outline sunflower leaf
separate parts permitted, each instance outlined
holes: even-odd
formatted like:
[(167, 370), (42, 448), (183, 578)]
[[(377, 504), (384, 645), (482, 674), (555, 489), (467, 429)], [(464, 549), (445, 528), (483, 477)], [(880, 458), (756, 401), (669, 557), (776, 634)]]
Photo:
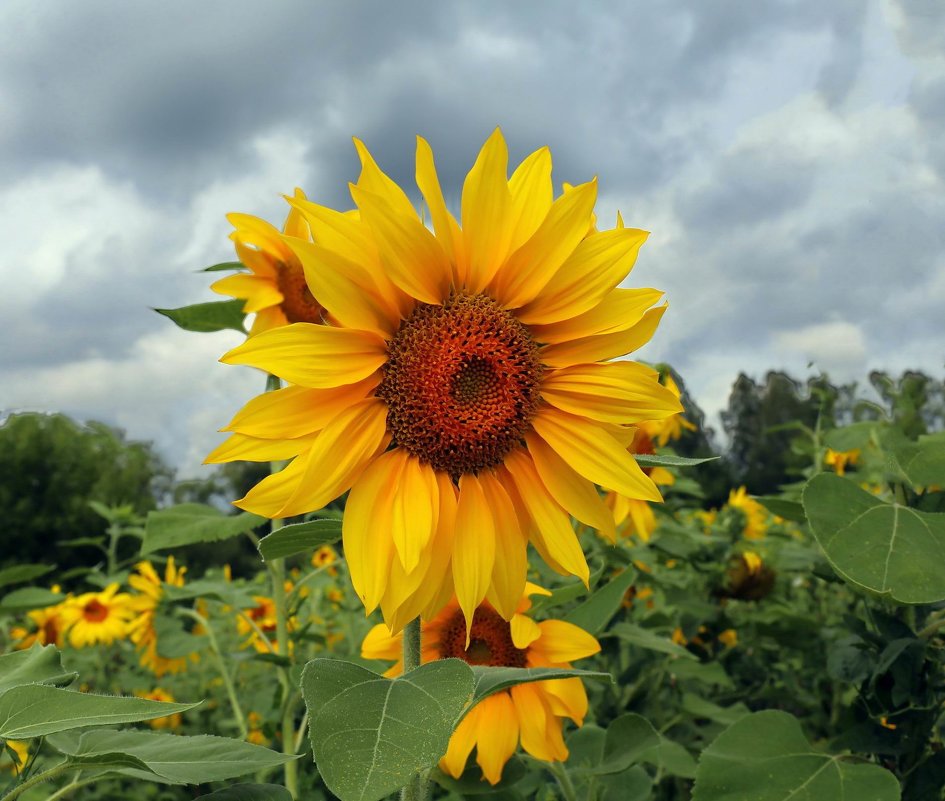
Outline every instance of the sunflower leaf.
[(596, 634), (603, 629), (620, 607), (626, 592), (633, 582), (637, 572), (631, 568), (626, 568), (620, 573), (593, 593), (579, 605), (568, 613), (563, 619), (567, 622), (574, 624), (592, 634)]
[(945, 514), (926, 513), (893, 503), (888, 503), (859, 488), (851, 481), (829, 473), (821, 473), (810, 480), (804, 488), (803, 504), (814, 535), (834, 570), (841, 578), (871, 593), (887, 596), (902, 604), (926, 604), (945, 600)]
[(79, 692), (38, 684), (15, 686), (0, 694), (0, 739), (29, 739), (81, 727), (110, 725), (150, 720), (191, 709), (199, 704), (168, 703), (133, 697), (105, 696)]
[(248, 532), (265, 522), (265, 518), (246, 512), (235, 515), (226, 515), (209, 505), (188, 503), (148, 513), (144, 537), (140, 554), (145, 555), (160, 550), (198, 543), (218, 541)]
[(248, 268), (241, 262), (237, 261), (220, 263), (219, 263), (206, 267), (199, 271), (200, 272), (235, 271), (244, 271)]
[(693, 458), (667, 454), (633, 454), (633, 457), (641, 467), (653, 467), (657, 466), (670, 467), (690, 467), (721, 459), (717, 456)]
[(258, 549), (265, 561), (282, 558), (313, 550), (321, 546), (337, 542), (342, 537), (342, 522), (336, 519), (317, 519), (282, 527), (259, 540)]
[(174, 309), (153, 308), (155, 311), (169, 318), (179, 327), (185, 330), (195, 332), (212, 332), (229, 329), (245, 332), (244, 323), (245, 314), (243, 310), (244, 304), (243, 300), (238, 299), (229, 301), (218, 301), (195, 304)]
[(0, 569), (0, 587), (32, 580), (46, 574), (55, 568), (51, 565), (37, 564), (22, 564)]
[(770, 710), (746, 715), (720, 734), (702, 754), (697, 771), (692, 801), (721, 801), (725, 799), (750, 798), (760, 801), (786, 801), (790, 799), (856, 799), (860, 801), (899, 801), (900, 786), (893, 774), (877, 765), (857, 764), (814, 750), (803, 733), (799, 722), (789, 713)]
[(801, 523), (806, 522), (806, 518), (803, 506), (800, 502), (773, 496), (755, 496), (754, 499), (766, 508), (771, 513), (787, 520)]
[(642, 648), (692, 660), (698, 660), (696, 656), (683, 647), (673, 641), (667, 636), (662, 636), (651, 630), (634, 624), (626, 623), (618, 623), (609, 631), (607, 636), (614, 636), (631, 644)]
[(61, 662), (61, 654), (55, 646), (34, 644), (30, 649), (12, 652), (7, 654), (0, 654), (0, 693), (15, 687), (30, 684), (66, 685), (72, 682), (77, 675), (73, 672), (65, 672)]
[(461, 660), (449, 659), (428, 663), (396, 679), (388, 679), (355, 664), (338, 660), (316, 659), (307, 664), (302, 674), (302, 690), (311, 721), (309, 728), (313, 753), (321, 776), (328, 788), (343, 801), (378, 801), (408, 783), (414, 774), (432, 767), (445, 752), (456, 722), (473, 696), (473, 677), (470, 668)]
[(6, 594), (0, 601), (0, 610), (7, 611), (33, 610), (54, 605), (64, 600), (65, 596), (45, 589), (32, 587), (24, 587)]
[(610, 673), (560, 668), (525, 668), (477, 666), (471, 667), (475, 679), (473, 705), (495, 693), (521, 684), (554, 679), (571, 678), (575, 677), (585, 679), (614, 682)]

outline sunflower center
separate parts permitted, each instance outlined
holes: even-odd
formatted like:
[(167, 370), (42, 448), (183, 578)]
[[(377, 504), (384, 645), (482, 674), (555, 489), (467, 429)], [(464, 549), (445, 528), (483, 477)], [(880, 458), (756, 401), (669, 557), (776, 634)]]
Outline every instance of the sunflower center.
[(439, 647), (441, 658), (455, 657), (474, 665), (517, 667), (526, 667), (526, 651), (515, 647), (511, 637), (510, 624), (495, 611), (486, 607), (481, 607), (476, 610), (470, 630), (470, 641), (469, 648), (465, 648), (466, 636), (465, 619), (461, 611), (457, 611), (444, 628)]
[(442, 305), (420, 305), (403, 322), (388, 344), (389, 357), (377, 395), (388, 404), (388, 424), (395, 444), (457, 480), (460, 475), (498, 466), (528, 430), (539, 403), (542, 371), (537, 345), (526, 328), (511, 314), (486, 295), (452, 294)]
[(83, 606), (83, 616), (85, 620), (96, 623), (104, 621), (109, 616), (109, 608), (96, 599), (91, 600)]
[(277, 274), (277, 285), (284, 298), (280, 306), (289, 323), (303, 322), (316, 323), (323, 323), (324, 309), (315, 299), (307, 284), (301, 265), (281, 262), (276, 264)]

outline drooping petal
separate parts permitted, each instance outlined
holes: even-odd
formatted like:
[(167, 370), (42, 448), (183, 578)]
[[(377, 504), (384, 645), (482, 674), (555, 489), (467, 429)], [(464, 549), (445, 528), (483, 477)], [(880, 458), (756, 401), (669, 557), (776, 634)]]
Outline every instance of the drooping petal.
[(658, 373), (645, 366), (631, 361), (616, 361), (606, 363), (580, 364), (548, 372), (542, 386), (542, 397), (550, 404), (564, 411), (602, 422), (620, 425), (649, 420), (659, 420), (683, 410), (677, 396), (658, 383)]
[(330, 388), (358, 382), (368, 377), (387, 360), (385, 340), (368, 332), (307, 323), (295, 323), (283, 327), (265, 331), (248, 339), (241, 345), (231, 350), (220, 359), (224, 363), (250, 365), (275, 375), (291, 383), (311, 388)]
[(262, 309), (279, 304), (284, 300), (284, 296), (278, 289), (272, 279), (257, 276), (244, 273), (238, 273), (221, 279), (211, 284), (210, 289), (215, 292), (233, 297), (247, 299), (242, 310), (247, 314), (257, 312)]
[(534, 299), (567, 259), (585, 236), (596, 199), (597, 184), (595, 180), (568, 191), (555, 201), (547, 216), (530, 239), (512, 254), (492, 281), (491, 293), (505, 308), (518, 308)]
[(513, 479), (520, 498), (532, 519), (541, 539), (532, 536), (536, 546), (546, 550), (553, 560), (550, 566), (560, 565), (566, 573), (578, 576), (586, 585), (589, 580), (589, 570), (585, 556), (566, 512), (549, 494), (539, 476), (532, 460), (524, 450), (517, 450), (508, 455), (505, 460), (505, 466)]
[(370, 227), (378, 245), (379, 257), (394, 284), (414, 298), (422, 302), (433, 304), (441, 303), (448, 293), (452, 269), (443, 247), (432, 232), (423, 225), (415, 214), (402, 214), (392, 207), (380, 196), (352, 184), (351, 192), (365, 223)]
[(523, 533), (512, 501), (500, 482), (490, 471), (482, 471), (479, 479), (487, 504), (491, 510), (495, 524), (496, 551), (491, 585), (487, 596), (494, 607), (504, 619), (508, 620), (515, 612), (525, 586), (527, 571), (527, 536)]
[(501, 131), (497, 128), (483, 146), (463, 185), (461, 218), (466, 251), (469, 259), (466, 280), (467, 289), (475, 294), (485, 288), (508, 256), (511, 238), (511, 196), (508, 183), (508, 150)]
[(380, 383), (381, 375), (378, 372), (357, 383), (321, 390), (295, 386), (290, 386), (260, 395), (248, 402), (234, 417), (224, 430), (266, 439), (282, 439), (303, 436), (320, 430), (344, 410), (365, 399)]
[(548, 325), (534, 325), (531, 329), (536, 340), (543, 343), (553, 344), (586, 337), (626, 330), (640, 321), (647, 310), (660, 300), (664, 293), (654, 289), (632, 289), (618, 288), (611, 291), (597, 306), (582, 314), (572, 318)]
[(394, 449), (378, 457), (367, 467), (353, 486), (347, 500), (343, 522), (343, 546), (353, 586), (361, 599), (367, 614), (376, 608), (385, 592), (390, 563), (394, 556), (393, 543), (389, 535), (392, 519), (392, 498), (406, 454), (402, 449)]
[(581, 679), (576, 677), (572, 678), (548, 680), (542, 683), (542, 690), (553, 714), (560, 717), (568, 716), (578, 725), (582, 725), (584, 718), (587, 714), (588, 704), (587, 694)]
[(385, 624), (377, 624), (367, 634), (361, 644), (361, 656), (366, 659), (391, 660), (400, 659), (402, 654), (402, 634), (392, 635)]
[(414, 456), (409, 456), (404, 464), (393, 500), (394, 506), (392, 537), (397, 554), (404, 571), (408, 574), (415, 570), (436, 528), (439, 505), (437, 480), (434, 470), (428, 463), (424, 463)]
[(518, 614), (514, 614), (510, 622), (510, 634), (515, 647), (522, 650), (526, 649), (536, 640), (541, 636), (541, 631), (536, 622), (526, 615)]
[(477, 751), (476, 762), (482, 768), (483, 774), (490, 784), (495, 785), (501, 780), (504, 766), (514, 753), (519, 742), (519, 722), (511, 696), (503, 691), (488, 697), (477, 705), (479, 711), (477, 730)]
[(542, 351), (542, 360), (547, 366), (559, 368), (576, 364), (602, 361), (629, 354), (646, 344), (652, 337), (667, 306), (663, 306), (647, 311), (639, 322), (627, 330), (612, 333), (586, 337), (545, 347)]
[(479, 717), (481, 713), (481, 703), (470, 710), (455, 729), (450, 739), (446, 754), (440, 760), (439, 765), (442, 770), (455, 778), (459, 778), (464, 770), (469, 756), (476, 743)]
[(561, 736), (561, 723), (551, 712), (535, 682), (513, 686), (510, 691), (519, 721), (521, 742), (523, 749), (538, 759), (546, 761), (563, 761), (567, 759), (568, 753)]
[(315, 437), (311, 435), (290, 439), (272, 440), (259, 438), (242, 434), (233, 434), (217, 447), (205, 458), (204, 463), (209, 464), (223, 463), (239, 460), (263, 462), (279, 461), (295, 457), (310, 448)]
[(613, 541), (616, 535), (614, 519), (592, 483), (573, 470), (542, 438), (533, 432), (527, 432), (526, 443), (535, 465), (538, 474), (548, 491), (567, 512), (582, 522), (600, 531), (602, 535)]
[(453, 580), (458, 601), (465, 617), (467, 631), (466, 648), (469, 644), (470, 631), (475, 610), (485, 597), (489, 586), (494, 564), (496, 548), (496, 538), (495, 523), (478, 478), (472, 474), (464, 474), (460, 479), (452, 566)]
[(515, 170), (509, 180), (509, 188), (511, 195), (511, 228), (510, 249), (515, 250), (528, 240), (535, 232), (546, 217), (553, 203), (552, 162), (550, 148), (542, 147), (526, 158)]
[(551, 619), (542, 621), (538, 625), (541, 630), (541, 637), (532, 647), (542, 653), (553, 663), (568, 663), (600, 652), (600, 645), (594, 637), (583, 629), (575, 625), (562, 620)]
[(243, 499), (232, 502), (238, 507), (251, 512), (265, 516), (271, 511), (273, 518), (277, 510), (281, 507), (294, 491), (305, 472), (310, 458), (310, 449), (298, 456), (279, 472), (269, 475), (251, 489)]
[(537, 297), (517, 312), (517, 317), (527, 324), (548, 324), (571, 318), (592, 309), (615, 287), (626, 277), (633, 265), (640, 247), (648, 236), (647, 232), (631, 229), (617, 229), (593, 234), (582, 241), (553, 277), (547, 282)]
[(576, 471), (591, 482), (629, 497), (658, 502), (662, 502), (662, 496), (652, 480), (647, 477), (623, 445), (603, 428), (586, 420), (550, 407), (546, 407), (540, 410), (533, 421), (534, 431)]

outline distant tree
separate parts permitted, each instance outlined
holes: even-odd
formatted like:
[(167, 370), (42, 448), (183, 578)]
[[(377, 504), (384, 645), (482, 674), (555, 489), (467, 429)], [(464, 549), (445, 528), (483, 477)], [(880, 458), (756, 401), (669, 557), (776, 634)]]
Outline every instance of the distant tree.
[(73, 566), (96, 558), (96, 552), (57, 547), (63, 540), (101, 535), (108, 523), (89, 506), (89, 501), (97, 501), (108, 506), (128, 505), (135, 513), (144, 514), (170, 493), (173, 473), (153, 450), (150, 443), (127, 441), (123, 432), (101, 423), (80, 424), (61, 414), (22, 413), (9, 416), (0, 426), (0, 566), (18, 562), (56, 562), (61, 567)]

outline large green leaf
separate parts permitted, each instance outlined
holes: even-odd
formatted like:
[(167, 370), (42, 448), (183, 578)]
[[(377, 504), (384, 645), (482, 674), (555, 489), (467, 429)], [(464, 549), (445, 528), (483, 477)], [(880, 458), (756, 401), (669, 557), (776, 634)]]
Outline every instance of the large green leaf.
[(5, 595), (0, 602), (0, 610), (9, 611), (17, 611), (38, 609), (54, 605), (64, 600), (65, 595), (41, 588), (25, 587), (13, 591)]
[(473, 697), (473, 675), (468, 665), (460, 660), (450, 659), (428, 663), (396, 679), (388, 679), (355, 664), (337, 660), (317, 659), (307, 663), (302, 676), (302, 691), (310, 717), (309, 730), (314, 757), (325, 785), (343, 801), (378, 801), (403, 786), (418, 772), (432, 767), (445, 752), (455, 724)]
[(851, 481), (832, 474), (822, 473), (811, 479), (804, 489), (803, 502), (813, 532), (836, 573), (853, 584), (874, 593), (886, 595), (901, 603), (914, 604), (932, 603), (945, 599), (945, 515), (920, 512), (898, 504), (885, 502), (862, 490)]
[(0, 739), (22, 740), (86, 726), (101, 726), (149, 720), (188, 710), (198, 705), (160, 702), (136, 697), (103, 696), (72, 691), (51, 686), (33, 684), (14, 687), (0, 695)]
[(22, 564), (0, 569), (0, 587), (32, 580), (48, 573), (55, 568), (53, 566), (41, 564)]
[(525, 668), (503, 667), (473, 666), (472, 671), (475, 677), (474, 696), (474, 704), (488, 696), (516, 685), (538, 681), (565, 678), (578, 678), (613, 682), (613, 678), (609, 673), (559, 668)]
[(625, 595), (636, 575), (636, 571), (631, 568), (627, 568), (594, 592), (584, 601), (565, 616), (564, 620), (580, 627), (593, 634), (600, 632), (620, 608)]
[(245, 332), (244, 325), (245, 314), (243, 308), (245, 304), (245, 300), (236, 300), (200, 303), (174, 309), (165, 309), (157, 308), (153, 310), (167, 317), (184, 330), (196, 332), (212, 332), (229, 329)]
[(683, 647), (672, 641), (669, 637), (660, 635), (653, 631), (634, 624), (624, 622), (616, 625), (609, 630), (608, 635), (617, 637), (622, 640), (638, 647), (692, 660), (697, 660), (696, 656)]
[(875, 765), (851, 763), (844, 758), (821, 753), (812, 748), (794, 717), (781, 711), (762, 711), (745, 716), (724, 731), (702, 754), (698, 768), (692, 801), (838, 801), (845, 798), (854, 801), (899, 801), (900, 785), (891, 773)]
[(313, 550), (321, 546), (337, 542), (342, 537), (342, 521), (335, 519), (317, 519), (301, 523), (281, 527), (261, 539), (258, 545), (258, 549), (264, 560), (278, 559)]
[(71, 683), (78, 674), (65, 671), (61, 662), (61, 655), (55, 646), (35, 644), (31, 649), (16, 651), (6, 654), (0, 654), (0, 694), (14, 687), (29, 684), (65, 685)]
[(141, 551), (143, 555), (159, 550), (173, 548), (196, 543), (218, 541), (245, 533), (266, 522), (265, 518), (246, 512), (235, 515), (225, 515), (216, 508), (203, 504), (187, 503), (161, 510), (149, 512)]
[(903, 444), (894, 450), (895, 460), (914, 488), (926, 488), (930, 486), (945, 486), (945, 432), (939, 432), (920, 437), (917, 443)]
[(148, 772), (142, 775), (132, 766), (120, 766), (122, 773), (173, 784), (198, 784), (229, 779), (249, 773), (274, 768), (296, 758), (256, 745), (238, 740), (211, 735), (185, 736), (134, 730), (102, 730), (86, 732), (77, 738), (56, 737), (52, 744), (72, 757), (87, 760), (91, 765), (96, 758), (105, 755), (121, 754), (132, 757), (145, 765)]
[(695, 458), (691, 457), (685, 457), (669, 454), (633, 454), (634, 458), (641, 467), (653, 467), (657, 466), (672, 467), (690, 467), (717, 460), (721, 457), (716, 456)]
[(868, 444), (874, 431), (882, 425), (874, 421), (864, 421), (840, 428), (830, 430), (825, 437), (825, 443), (829, 448), (840, 452), (863, 448)]

